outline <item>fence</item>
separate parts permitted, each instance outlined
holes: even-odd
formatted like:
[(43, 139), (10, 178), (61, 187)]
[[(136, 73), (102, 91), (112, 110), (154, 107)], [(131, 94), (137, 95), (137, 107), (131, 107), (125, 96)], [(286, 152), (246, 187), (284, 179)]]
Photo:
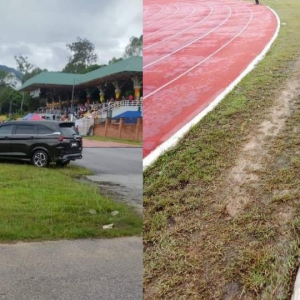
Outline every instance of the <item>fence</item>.
[(103, 114), (107, 114), (107, 112), (110, 112), (120, 107), (126, 106), (133, 107), (140, 107), (141, 112), (142, 110), (142, 100), (124, 100), (120, 101), (116, 101), (99, 105), (99, 109), (95, 111), (92, 113), (93, 117), (96, 117), (103, 116)]
[(120, 122), (112, 123), (110, 118), (107, 118), (105, 122), (106, 123), (95, 124), (94, 127), (94, 135), (99, 136), (107, 137), (124, 139), (129, 140), (142, 141), (143, 139), (143, 123), (142, 118), (138, 118), (137, 123), (135, 124), (127, 124), (125, 123), (123, 118), (122, 118), (118, 121)]

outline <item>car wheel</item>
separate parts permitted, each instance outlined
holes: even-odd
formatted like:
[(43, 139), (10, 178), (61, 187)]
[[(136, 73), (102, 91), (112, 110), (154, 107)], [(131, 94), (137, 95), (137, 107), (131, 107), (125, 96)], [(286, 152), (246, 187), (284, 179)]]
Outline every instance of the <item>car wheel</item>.
[(41, 150), (36, 150), (38, 151), (35, 151), (32, 157), (32, 163), (37, 167), (47, 167), (48, 165), (48, 155), (45, 151)]

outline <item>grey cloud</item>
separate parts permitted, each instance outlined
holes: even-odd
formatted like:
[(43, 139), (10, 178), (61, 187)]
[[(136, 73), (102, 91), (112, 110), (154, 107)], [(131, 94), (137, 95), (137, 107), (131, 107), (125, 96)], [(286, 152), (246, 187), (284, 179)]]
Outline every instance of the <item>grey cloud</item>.
[[(66, 64), (68, 55), (66, 44), (74, 42), (77, 36), (88, 39), (96, 46), (96, 50), (99, 55), (99, 63), (106, 63), (114, 56), (122, 56), (125, 45), (129, 42), (129, 38), (134, 35), (138, 36), (142, 34), (142, 0), (130, 0), (126, 1), (122, 0), (43, 0), (16, 0), (12, 1), (0, 2), (0, 28), (2, 28), (0, 36), (0, 63), (15, 66), (13, 57), (15, 54), (15, 50), (25, 50), (21, 54), (28, 56), (32, 63), (36, 64), (41, 63), (39, 67), (54, 70)], [(43, 53), (46, 53), (43, 60)], [(61, 45), (58, 47), (54, 45)]]
[(32, 51), (29, 46), (25, 45), (19, 45), (21, 46), (14, 45), (16, 46), (9, 46), (6, 48), (5, 46), (2, 50), (1, 48), (3, 47), (0, 47), (1, 50), (3, 55), (8, 55), (12, 54), (13, 56), (17, 56), (21, 54), (25, 56), (31, 55), (32, 53)]

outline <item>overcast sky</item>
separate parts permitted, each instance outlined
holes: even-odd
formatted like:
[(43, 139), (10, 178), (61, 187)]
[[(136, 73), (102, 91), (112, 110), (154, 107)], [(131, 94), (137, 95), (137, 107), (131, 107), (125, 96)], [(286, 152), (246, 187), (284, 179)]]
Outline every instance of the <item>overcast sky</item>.
[(16, 68), (16, 63), (14, 57), (20, 55), (27, 56), (29, 61), (37, 67), (51, 71), (61, 71), (67, 63), (70, 55), (65, 44), (75, 42), (77, 36), (87, 39), (95, 45), (98, 56), (98, 64), (106, 64), (113, 57), (118, 57), (122, 56), (131, 36), (140, 36), (142, 32), (142, 0), (28, 0), (0, 0), (0, 64)]

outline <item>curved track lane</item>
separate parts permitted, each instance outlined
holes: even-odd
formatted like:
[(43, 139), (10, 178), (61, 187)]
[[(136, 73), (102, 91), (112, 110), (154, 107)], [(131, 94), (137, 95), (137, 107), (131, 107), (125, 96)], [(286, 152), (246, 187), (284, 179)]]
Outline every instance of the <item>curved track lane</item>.
[(144, 22), (144, 64), (143, 68), (144, 94), (144, 127), (143, 152), (144, 158), (170, 138), (202, 111), (236, 79), (263, 50), (273, 37), (277, 28), (277, 19), (271, 10), (264, 6), (246, 2), (218, 0), (212, 1), (179, 1), (170, 3), (170, 1), (144, 0), (144, 6), (146, 12)]

